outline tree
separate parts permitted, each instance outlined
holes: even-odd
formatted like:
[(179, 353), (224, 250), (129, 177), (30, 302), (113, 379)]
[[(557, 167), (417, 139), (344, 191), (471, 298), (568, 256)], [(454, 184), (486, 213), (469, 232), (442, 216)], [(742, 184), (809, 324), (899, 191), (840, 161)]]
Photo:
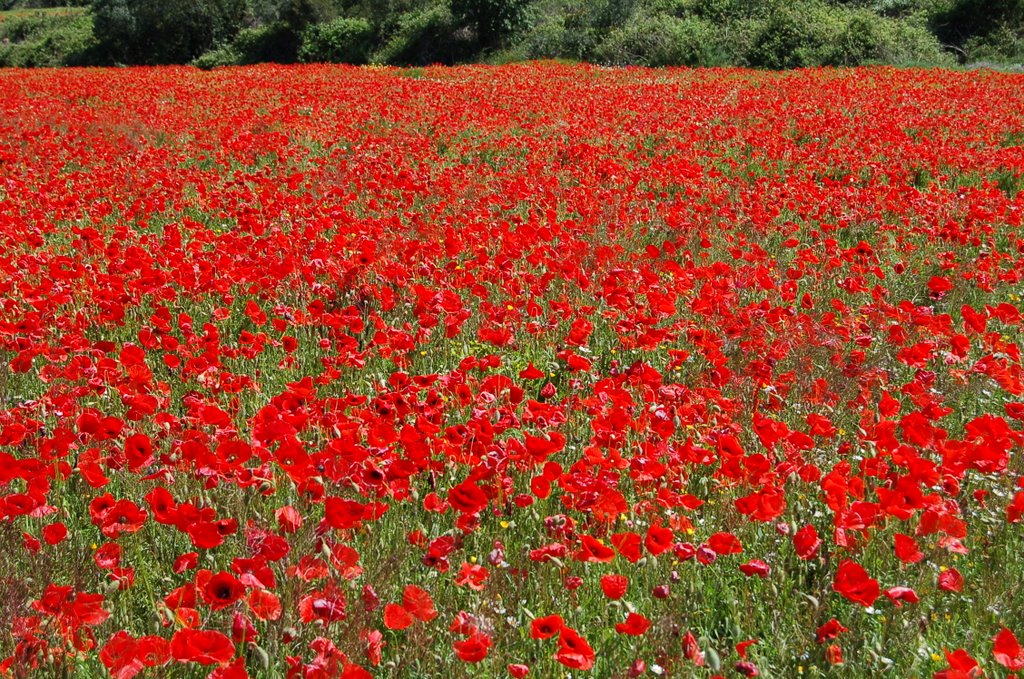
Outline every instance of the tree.
[(473, 29), (480, 49), (488, 49), (498, 46), (525, 23), (528, 0), (450, 0), (451, 12), (456, 21)]
[(102, 51), (109, 61), (128, 64), (155, 64), (186, 63), (218, 43), (232, 38), (243, 24), (247, 13), (246, 0), (193, 0), (189, 2), (168, 2), (164, 0), (92, 0), (94, 30)]

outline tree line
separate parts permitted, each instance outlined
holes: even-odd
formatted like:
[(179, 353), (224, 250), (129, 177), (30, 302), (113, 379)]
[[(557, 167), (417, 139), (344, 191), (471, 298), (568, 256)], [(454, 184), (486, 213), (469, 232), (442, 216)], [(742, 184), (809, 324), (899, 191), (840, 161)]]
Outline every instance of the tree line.
[[(547, 59), (579, 60), (612, 65), (743, 66), (769, 68), (887, 63), (902, 65), (950, 65), (967, 62), (1021, 63), (1024, 59), (1024, 0), (191, 0), (187, 3), (153, 0), (71, 0), (83, 11), (36, 20), (38, 34), (50, 20), (59, 30), (75, 30), (73, 37), (39, 39), (36, 43), (67, 48), (65, 62), (93, 64), (191, 64), (207, 67), (265, 62), (330, 62), (414, 65)], [(0, 64), (11, 45), (11, 23), (0, 21)], [(6, 0), (7, 9), (49, 4), (44, 0)], [(33, 36), (32, 26), (21, 33)]]

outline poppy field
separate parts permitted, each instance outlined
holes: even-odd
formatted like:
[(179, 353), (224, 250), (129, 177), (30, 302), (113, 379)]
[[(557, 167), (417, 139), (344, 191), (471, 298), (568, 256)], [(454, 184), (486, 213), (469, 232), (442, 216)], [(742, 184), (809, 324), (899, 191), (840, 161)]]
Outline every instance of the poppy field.
[(932, 677), (948, 679), (1024, 676), (1024, 76), (983, 71), (871, 69), (790, 71), (605, 69), (580, 64), (415, 69), (263, 66), (204, 72), (188, 68), (0, 72), (0, 676), (130, 677)]

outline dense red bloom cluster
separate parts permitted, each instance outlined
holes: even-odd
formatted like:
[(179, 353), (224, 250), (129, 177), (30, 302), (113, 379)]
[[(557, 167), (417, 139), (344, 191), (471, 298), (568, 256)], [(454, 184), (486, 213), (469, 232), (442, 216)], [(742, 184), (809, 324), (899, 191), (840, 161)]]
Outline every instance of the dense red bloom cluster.
[(629, 69), (536, 65), (413, 70), (267, 66), (202, 73), (188, 68), (0, 72), (0, 527), (5, 567), (0, 575), (0, 677), (75, 668), (127, 679), (145, 671), (226, 679), (262, 674), (296, 677), (559, 675), (796, 676), (806, 667), (865, 675), (972, 677), (1024, 670), (1020, 536), (1024, 526), (1024, 310), (1024, 78), (1008, 74), (873, 69), (782, 73)]

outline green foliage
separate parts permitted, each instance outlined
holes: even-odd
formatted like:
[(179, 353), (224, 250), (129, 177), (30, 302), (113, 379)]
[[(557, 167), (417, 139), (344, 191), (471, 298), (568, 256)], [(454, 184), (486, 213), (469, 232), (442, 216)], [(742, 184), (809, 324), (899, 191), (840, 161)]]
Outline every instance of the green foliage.
[(717, 53), (715, 46), (717, 36), (713, 26), (705, 20), (695, 17), (680, 18), (669, 15), (646, 15), (631, 21), (623, 27), (614, 29), (595, 51), (596, 60), (610, 65), (638, 64), (648, 66), (661, 66), (684, 65), (691, 66), (708, 65), (714, 62)]
[(92, 27), (92, 18), (87, 12), (80, 9), (48, 11), (27, 11), (9, 14), (0, 19), (0, 67), (48, 67), (80, 65), (88, 62), (95, 43)]
[(940, 41), (956, 50), (963, 61), (974, 61), (987, 60), (1001, 62), (1020, 62), (1024, 53), (1024, 0), (947, 0), (945, 5), (929, 14), (930, 27)]
[(826, 54), (832, 48), (834, 39), (841, 31), (841, 25), (817, 3), (801, 3), (772, 14), (765, 23), (756, 40), (750, 56), (753, 65), (774, 69), (804, 67), (827, 61)]
[(291, 63), (295, 61), (298, 55), (299, 39), (290, 26), (281, 21), (252, 28), (241, 29), (236, 36), (232, 44), (240, 55), (242, 64), (250, 64), (270, 62), (275, 63)]
[(217, 44), (231, 39), (241, 27), (247, 13), (246, 0), (193, 0), (189, 2), (167, 2), (163, 0), (93, 0), (94, 27), (104, 57), (110, 62), (136, 64), (159, 64), (188, 62)]
[(748, 58), (749, 64), (773, 69), (815, 66), (850, 66), (869, 63), (916, 64), (942, 64), (948, 62), (935, 38), (920, 24), (910, 19), (904, 20), (883, 17), (866, 9), (837, 9), (822, 2), (811, 0), (790, 5), (769, 15), (755, 41)]
[(402, 65), (424, 65), (438, 63), (449, 64), (471, 59), (475, 55), (472, 37), (465, 31), (460, 31), (460, 26), (445, 2), (402, 14), (393, 29), (386, 35), (380, 48), (371, 54), (370, 61), (374, 63)]
[(528, 29), (519, 38), (519, 43), (515, 50), (522, 58), (535, 59), (567, 58), (574, 60), (595, 60), (598, 47), (617, 26), (624, 26), (632, 20), (637, 4), (635, 0), (541, 0), (532, 6)]
[(986, 34), (974, 36), (967, 40), (964, 46), (965, 58), (970, 62), (1007, 63), (1019, 64), (1024, 63), (1024, 33), (1020, 30), (1015, 30), (1008, 24), (1001, 24)]
[(204, 70), (208, 70), (221, 67), (241, 65), (242, 61), (241, 55), (237, 52), (233, 45), (229, 44), (217, 47), (202, 54), (191, 62), (192, 65)]
[(298, 39), (291, 27), (281, 21), (269, 24), (240, 30), (232, 42), (217, 46), (196, 59), (191, 63), (200, 68), (208, 69), (225, 66), (264, 63), (294, 63), (298, 58)]
[(89, 5), (89, 0), (0, 0), (0, 11), (51, 8), (80, 7)]
[(461, 24), (470, 26), (475, 33), (479, 48), (486, 49), (497, 46), (511, 35), (523, 27), (527, 17), (528, 0), (449, 0), (450, 10), (455, 21)]
[(339, 18), (329, 22), (312, 24), (302, 32), (302, 40), (298, 56), (302, 62), (333, 62), (363, 64), (367, 62), (372, 43), (373, 29), (368, 20), (353, 18)]
[[(91, 0), (97, 45), (80, 49), (88, 41), (79, 24), (54, 42), (2, 46), (2, 54), (21, 63), (71, 63), (67, 50), (80, 50), (80, 63), (193, 63), (204, 67), (265, 62), (325, 61), (406, 65), (535, 59), (567, 59), (613, 64), (720, 66), (729, 65), (780, 68), (826, 65), (847, 66), (870, 63), (947, 66), (959, 61), (1009, 63), (1024, 61), (1024, 0), (193, 0), (172, 3), (165, 0)], [(0, 7), (83, 3), (90, 0), (0, 0)]]

